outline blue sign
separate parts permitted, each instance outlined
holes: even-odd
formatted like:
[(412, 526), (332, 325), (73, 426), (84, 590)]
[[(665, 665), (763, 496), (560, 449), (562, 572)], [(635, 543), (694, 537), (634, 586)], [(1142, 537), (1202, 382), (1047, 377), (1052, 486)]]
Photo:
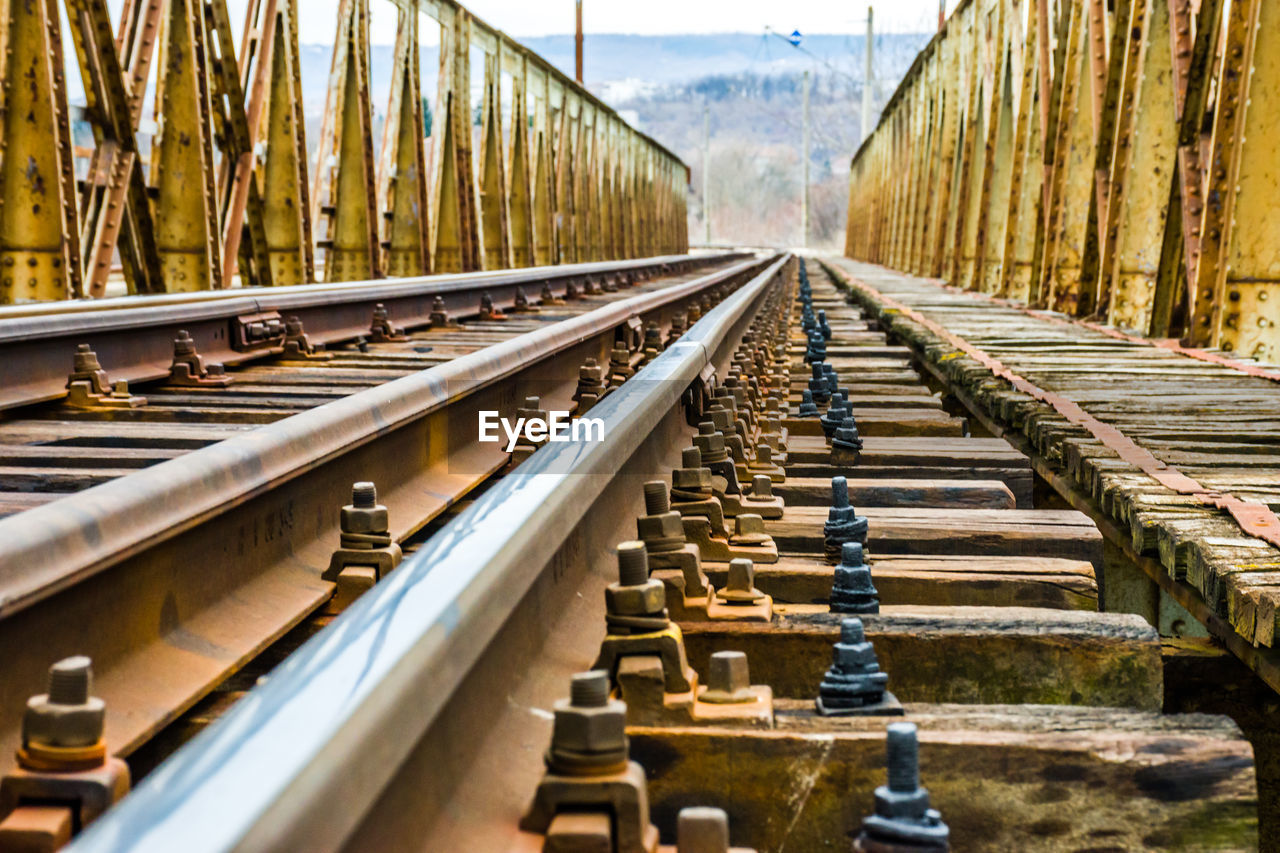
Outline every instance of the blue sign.
[(789, 38), (790, 43), (794, 46), (800, 46), (803, 37), (798, 29), (793, 31)]

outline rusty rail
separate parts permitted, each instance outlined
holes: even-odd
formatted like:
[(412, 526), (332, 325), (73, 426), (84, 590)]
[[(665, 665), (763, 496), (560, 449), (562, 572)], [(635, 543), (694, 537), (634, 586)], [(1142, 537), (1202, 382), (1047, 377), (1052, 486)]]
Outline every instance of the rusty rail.
[[(98, 687), (119, 711), (107, 728), (110, 741), (126, 754), (328, 598), (333, 585), (319, 578), (336, 538), (336, 511), (355, 480), (377, 481), (387, 504), (396, 507), (391, 533), (399, 539), (411, 535), (507, 461), (501, 446), (475, 442), (478, 410), (511, 411), (520, 389), (533, 387), (548, 401), (567, 406), (585, 357), (604, 359), (614, 344), (615, 330), (635, 317), (667, 325), (689, 300), (733, 285), (765, 263), (753, 258), (682, 284), (632, 297), (311, 410), (0, 521), (0, 646), (16, 651), (75, 612), (76, 631), (55, 642), (92, 653), (99, 670)], [(19, 720), (0, 711), (0, 738), (12, 744)], [(0, 708), (21, 709), (17, 695), (0, 697)], [(15, 671), (0, 693), (24, 683)]]
[(661, 423), (679, 414), (677, 401), (710, 365), (724, 362), (789, 258), (776, 260), (702, 319), (679, 341), (591, 412), (605, 420), (605, 441), (588, 445), (548, 445), (433, 536), (425, 546), (292, 657), (290, 663), (146, 780), (121, 805), (97, 821), (69, 850), (266, 850), (284, 846), (318, 850), (339, 849), (392, 778), (400, 764), (481, 656), (494, 653), (490, 645), (538, 577), (535, 569), (547, 564), (581, 521), (580, 509), (592, 505), (632, 457), (646, 448)]
[(275, 315), (299, 317), (309, 337), (319, 343), (332, 343), (367, 334), (374, 305), (384, 304), (394, 324), (410, 329), (428, 325), (437, 295), (452, 318), (477, 315), (482, 297), (488, 294), (497, 308), (512, 308), (518, 288), (533, 300), (544, 283), (560, 298), (569, 287), (698, 266), (744, 255), (722, 254), (664, 256), (624, 261), (573, 264), (522, 270), (415, 277), (392, 280), (181, 294), (166, 294), (0, 308), (0, 410), (64, 397), (72, 354), (79, 343), (90, 344), (113, 379), (125, 379), (132, 383), (160, 379), (168, 376), (176, 331), (189, 331), (199, 351), (211, 361), (231, 365), (281, 352), (279, 339), (262, 340), (251, 346), (235, 345), (237, 327), (247, 318)]

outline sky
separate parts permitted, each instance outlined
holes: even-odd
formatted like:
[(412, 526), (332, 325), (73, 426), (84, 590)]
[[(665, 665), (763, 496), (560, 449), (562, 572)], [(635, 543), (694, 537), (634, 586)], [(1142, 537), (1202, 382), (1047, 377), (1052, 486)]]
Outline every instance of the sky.
[[(663, 34), (699, 34), (733, 32), (760, 33), (767, 27), (786, 33), (862, 33), (865, 28), (867, 0), (751, 0), (584, 0), (584, 34), (598, 33)], [(515, 37), (572, 34), (574, 27), (574, 0), (464, 0), (463, 5), (481, 19)], [(936, 28), (939, 0), (890, 0), (877, 6), (874, 17), (877, 32), (928, 32)], [(301, 5), (306, 11), (299, 21), (300, 39), (304, 44), (332, 41), (338, 0), (305, 0)], [(371, 0), (373, 18), (370, 35), (375, 44), (394, 41), (395, 15), (389, 0)], [(230, 0), (232, 20), (242, 20), (244, 0)], [(959, 0), (946, 0), (948, 13)]]

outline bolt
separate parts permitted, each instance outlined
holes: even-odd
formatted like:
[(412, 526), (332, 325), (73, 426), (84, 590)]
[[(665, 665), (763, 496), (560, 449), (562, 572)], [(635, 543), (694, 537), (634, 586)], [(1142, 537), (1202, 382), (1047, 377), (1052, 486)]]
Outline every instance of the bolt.
[(610, 691), (610, 685), (608, 674), (600, 669), (574, 674), (571, 679), (570, 692), (570, 702), (575, 707), (604, 707), (608, 700)]
[(174, 351), (176, 356), (183, 356), (193, 354), (195, 351), (194, 341), (189, 332), (185, 330), (179, 330), (174, 341)]
[(617, 553), (619, 572), (619, 585), (624, 586), (642, 586), (649, 580), (648, 560), (645, 544), (639, 541), (628, 541), (618, 546)]
[(847, 479), (842, 476), (837, 476), (832, 478), (833, 508), (844, 508), (849, 506)]
[(552, 772), (569, 776), (591, 776), (621, 771), (626, 765), (628, 750), (625, 728), (626, 706), (620, 701), (609, 698), (610, 684), (608, 672), (600, 670), (574, 674), (571, 681), (569, 700), (560, 700), (555, 704), (553, 731), (550, 747), (545, 757), (546, 764)]
[[(48, 671), (47, 693), (33, 696), (28, 700), (22, 723), (23, 754), (43, 760), (60, 761), (63, 757), (41, 755), (42, 750), (76, 747), (93, 747), (101, 743), (104, 730), (105, 704), (102, 699), (91, 695), (92, 677), (91, 660), (85, 656), (73, 656), (54, 663)], [(105, 747), (101, 755), (77, 756), (73, 761), (82, 765), (86, 759), (95, 767), (105, 755)]]
[(718, 592), (717, 596), (721, 603), (733, 605), (751, 605), (765, 598), (765, 594), (754, 587), (754, 562), (748, 558), (736, 558), (730, 561), (727, 578), (726, 587)]
[(887, 758), (889, 790), (897, 793), (914, 793), (919, 787), (919, 767), (917, 727), (914, 723), (904, 722), (891, 724), (887, 728)]
[[(868, 707), (886, 704), (887, 673), (881, 672), (873, 646), (866, 639), (861, 619), (849, 616), (841, 622), (841, 635), (833, 649), (833, 661), (820, 683), (817, 710), (824, 716), (857, 715)], [(886, 713), (882, 707), (876, 713)]]
[(77, 344), (77, 348), (74, 358), (74, 372), (79, 373), (97, 371), (101, 370), (101, 366), (99, 362), (96, 354), (87, 343)]
[(386, 546), (390, 544), (389, 529), (389, 515), (386, 507), (377, 502), (376, 486), (373, 482), (361, 481), (353, 484), (351, 503), (341, 508), (340, 515), (340, 530), (342, 534), (350, 534), (349, 538), (343, 540), (343, 547), (352, 547), (362, 550), (366, 550), (375, 545), (369, 537), (384, 537)]
[(864, 546), (867, 538), (868, 524), (866, 517), (858, 516), (855, 509), (849, 504), (847, 482), (843, 475), (832, 478), (833, 505), (829, 512), (827, 521), (824, 526), (824, 549), (827, 560), (833, 564), (842, 556), (841, 547), (845, 542), (856, 542)]
[(761, 515), (750, 513), (743, 513), (735, 517), (735, 531), (733, 539), (735, 543), (759, 545), (767, 544), (772, 538), (765, 532), (763, 519)]
[(806, 389), (802, 391), (802, 400), (798, 412), (798, 417), (815, 417), (819, 416), (819, 411), (817, 407), (812, 390)]
[(863, 443), (857, 429), (856, 420), (848, 414), (848, 409), (842, 410), (845, 415), (839, 425), (834, 431), (832, 439), (832, 447), (856, 453), (862, 449)]
[(763, 499), (772, 497), (772, 479), (767, 475), (757, 475), (753, 478), (752, 487), (752, 493), (754, 497)]
[(751, 691), (747, 656), (742, 651), (721, 651), (713, 654), (710, 659), (707, 688), (699, 697), (699, 701), (715, 704), (734, 704), (756, 702), (756, 695)]
[(661, 480), (646, 482), (643, 487), (646, 511), (646, 515), (659, 515), (670, 511), (670, 501), (666, 483)]
[(59, 661), (50, 667), (48, 681), (48, 698), (51, 703), (63, 705), (82, 705), (89, 699), (92, 675), (90, 658), (83, 656), (74, 656)]
[(355, 508), (362, 509), (371, 509), (376, 506), (377, 500), (376, 487), (374, 483), (365, 481), (353, 484), (352, 491), (352, 504)]
[(949, 830), (937, 810), (930, 808), (928, 791), (919, 785), (919, 753), (917, 728), (913, 723), (891, 723), (887, 728), (886, 746), (888, 773), (888, 785), (876, 788), (874, 814), (864, 819), (860, 841), (864, 849), (905, 849), (942, 853), (949, 849)]

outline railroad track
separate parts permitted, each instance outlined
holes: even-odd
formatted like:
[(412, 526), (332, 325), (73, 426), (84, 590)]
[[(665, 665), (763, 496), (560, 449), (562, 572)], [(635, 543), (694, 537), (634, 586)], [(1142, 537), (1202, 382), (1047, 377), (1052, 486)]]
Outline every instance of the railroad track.
[[(905, 838), (933, 850), (944, 832), (916, 785), (926, 785), (957, 850), (1183, 849), (1248, 850), (1258, 845), (1252, 749), (1226, 717), (1164, 714), (1160, 637), (1140, 616), (1096, 612), (1103, 539), (1087, 517), (1071, 509), (1035, 508), (1031, 462), (1000, 439), (970, 436), (970, 422), (929, 389), (904, 347), (894, 345), (811, 263), (798, 291), (794, 259), (736, 262), (701, 286), (725, 297), (682, 336), (587, 411), (603, 423), (602, 442), (544, 444), (513, 468), (472, 464), (477, 409), (489, 404), (482, 388), (462, 418), (396, 430), (331, 462), (319, 443), (307, 447), (317, 467), (260, 496), (251, 487), (218, 525), (194, 515), (181, 541), (226, 585), (275, 559), (317, 610), (336, 590), (318, 575), (337, 546), (336, 511), (352, 482), (371, 480), (390, 511), (392, 534), (413, 552), (377, 582), (359, 571), (346, 577), (350, 605), (274, 667), (259, 685), (238, 684), (205, 714), (222, 718), (180, 748), (74, 842), (73, 849), (650, 850), (657, 839), (687, 845), (728, 825), (733, 844), (763, 851), (845, 849), (858, 834), (864, 850)], [(200, 656), (191, 630), (165, 632), (166, 590), (178, 553), (172, 537), (137, 559), (128, 586), (149, 601), (121, 626), (159, 615), (164, 652)], [(130, 753), (174, 717), (172, 709), (128, 740), (120, 717), (156, 697), (121, 681), (134, 631), (105, 651), (108, 740), (115, 751)], [(212, 473), (267, 435), (351, 403), (360, 394), (204, 449)], [(254, 610), (277, 601), (284, 583), (251, 580), (234, 589), (247, 606), (219, 636), (247, 634)], [(612, 306), (616, 321), (562, 359), (579, 366), (586, 348), (603, 358), (631, 313)], [(319, 495), (275, 538), (251, 522), (308, 494)], [(474, 500), (423, 513), (451, 474), (473, 479)], [(416, 464), (432, 431), (457, 432), (445, 467)], [(83, 617), (119, 606), (101, 572)], [(542, 399), (568, 400), (579, 380), (575, 369), (547, 383)], [(679, 306), (660, 292), (644, 295), (662, 329)], [(885, 780), (886, 725), (904, 721), (890, 731), (893, 797), (873, 794)], [(316, 434), (347, 443), (358, 421), (339, 420)], [(39, 662), (42, 668), (83, 637), (56, 637)], [(216, 659), (219, 679), (263, 650)], [(868, 714), (822, 715), (814, 705), (820, 696), (828, 710), (858, 704)], [(39, 608), (36, 603), (0, 620), (0, 630)], [(396, 381), (432, 389), (427, 372)], [(724, 851), (718, 841), (680, 849)], [(408, 519), (435, 516), (419, 533)], [(33, 672), (17, 692), (36, 692)], [(597, 666), (602, 676), (570, 678)]]
[[(13, 409), (4, 423), (5, 510), (12, 515), (0, 565), (4, 586), (1, 622), (19, 629), (10, 637), (16, 648), (28, 642), (33, 624), (90, 609), (65, 642), (92, 645), (104, 655), (98, 684), (110, 692), (112, 647), (164, 683), (159, 694), (139, 689), (133, 673), (119, 683), (139, 704), (121, 716), (115, 742), (128, 751), (202, 692), (197, 681), (234, 667), (305, 613), (318, 588), (286, 571), (275, 584), (262, 578), (272, 558), (307, 561), (294, 546), (328, 533), (352, 481), (329, 495), (317, 490), (314, 478), (379, 436), (401, 427), (396, 440), (413, 445), (404, 425), (430, 417), (415, 447), (380, 464), (402, 470), (382, 481), (385, 497), (401, 488), (414, 495), (394, 518), (394, 535), (406, 538), (508, 460), (499, 447), (474, 446), (474, 411), (485, 407), (510, 413), (526, 394), (573, 395), (585, 359), (598, 358), (602, 383), (610, 384), (613, 340), (623, 338), (631, 361), (643, 359), (644, 320), (663, 320), (665, 336), (677, 314), (701, 308), (716, 290), (751, 270), (755, 261), (712, 257), (572, 266), (547, 270), (366, 285), (183, 300), (166, 297), (136, 300), (107, 313), (76, 312), (52, 348), (48, 326), (63, 329), (68, 307), (16, 319), (1, 331), (13, 364), (25, 361), (51, 373), (50, 356), (68, 373), (78, 341), (87, 340), (113, 378), (152, 370), (163, 346), (171, 362), (181, 328), (209, 366), (225, 356), (223, 378), (194, 386), (160, 380), (130, 387), (143, 405), (72, 406), (62, 401)], [(301, 317), (308, 351), (286, 351), (283, 336), (240, 353), (225, 343), (247, 316)], [(265, 622), (219, 613), (218, 596), (269, 596)], [(170, 567), (192, 565), (193, 554), (220, 567), (217, 584), (181, 576)], [(395, 327), (417, 330), (379, 343), (368, 327), (379, 304)], [(151, 594), (108, 593), (135, 571), (147, 579)], [(538, 313), (515, 310), (523, 288), (533, 290), (530, 306), (550, 300)], [(468, 445), (449, 462), (449, 444), (469, 429)], [(2, 723), (10, 744), (16, 743), (17, 717)], [(506, 315), (480, 320), (481, 302)]]

